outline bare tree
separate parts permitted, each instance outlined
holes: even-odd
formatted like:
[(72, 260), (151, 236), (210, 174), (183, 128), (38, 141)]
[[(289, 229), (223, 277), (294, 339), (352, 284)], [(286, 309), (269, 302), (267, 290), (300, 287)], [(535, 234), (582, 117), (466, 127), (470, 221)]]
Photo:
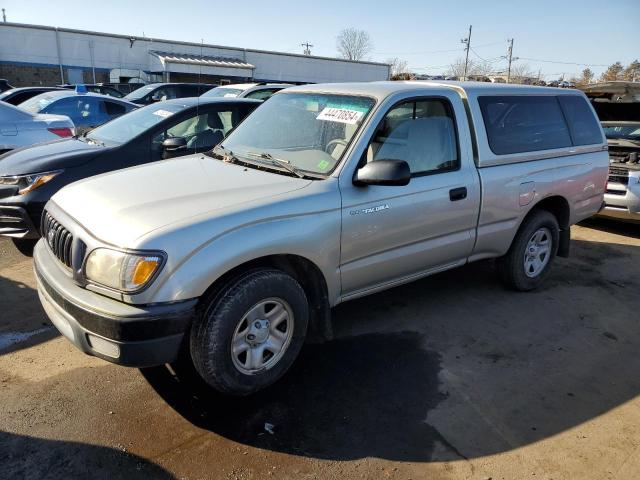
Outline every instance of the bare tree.
[(528, 64), (524, 63), (513, 63), (511, 69), (511, 73), (510, 82), (512, 83), (519, 84), (528, 83), (535, 75)]
[(487, 76), (491, 75), (495, 71), (493, 67), (490, 62), (485, 61), (481, 61), (483, 62), (473, 63), (472, 74), (474, 75), (483, 76)]
[[(465, 67), (465, 59), (461, 57), (455, 60), (449, 67), (447, 74), (449, 76), (456, 77), (461, 80), (464, 75)], [(469, 60), (467, 66), (467, 76), (471, 75), (476, 67), (474, 60)]]
[(631, 81), (640, 81), (640, 63), (637, 59), (628, 65), (624, 70), (623, 75), (624, 80)]
[[(494, 68), (489, 61), (476, 61), (469, 59), (467, 66), (467, 77), (486, 77), (494, 73)], [(455, 62), (450, 65), (446, 75), (459, 78), (460, 80), (464, 76), (465, 64), (465, 58), (458, 58)]]
[(408, 65), (407, 61), (399, 59), (398, 56), (394, 58), (390, 58), (386, 61), (390, 66), (390, 76), (393, 81), (400, 78), (405, 79), (404, 78), (408, 73)]
[(367, 56), (373, 49), (373, 44), (368, 33), (365, 31), (352, 28), (346, 28), (341, 31), (336, 40), (336, 48), (343, 58), (350, 60), (361, 60)]
[(606, 71), (601, 75), (600, 80), (604, 82), (609, 81), (621, 80), (622, 78), (624, 68), (621, 62), (616, 62), (608, 67)]
[[(585, 86), (589, 84), (593, 81), (595, 75), (594, 75), (593, 71), (589, 68), (585, 68), (582, 72), (580, 78), (575, 79), (575, 84), (581, 86)], [(574, 80), (573, 78), (572, 81)]]

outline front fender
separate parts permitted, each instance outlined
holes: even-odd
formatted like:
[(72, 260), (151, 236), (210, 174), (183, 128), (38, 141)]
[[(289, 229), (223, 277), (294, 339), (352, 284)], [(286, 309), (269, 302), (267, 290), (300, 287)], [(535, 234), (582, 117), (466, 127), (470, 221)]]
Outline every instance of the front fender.
[(340, 293), (339, 259), (340, 255), (340, 210), (338, 208), (311, 214), (272, 218), (240, 227), (227, 232), (202, 245), (177, 263), (172, 263), (171, 258), (149, 293), (145, 303), (168, 302), (200, 297), (221, 276), (232, 269), (255, 259), (272, 255), (295, 255), (306, 258), (317, 266), (325, 278), (330, 304), (334, 304)]

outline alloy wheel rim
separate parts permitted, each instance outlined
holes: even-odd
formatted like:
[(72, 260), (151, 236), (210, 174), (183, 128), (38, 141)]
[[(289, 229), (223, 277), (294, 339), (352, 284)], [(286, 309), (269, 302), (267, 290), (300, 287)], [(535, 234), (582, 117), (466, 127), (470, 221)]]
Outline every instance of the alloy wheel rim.
[(543, 227), (534, 232), (528, 242), (524, 254), (524, 267), (525, 273), (528, 277), (533, 278), (539, 276), (549, 262), (550, 255), (551, 251), (552, 241), (551, 231), (547, 227)]
[(252, 375), (274, 367), (281, 359), (286, 351), (292, 339), (294, 327), (293, 322), (294, 318), (292, 310), (288, 303), (280, 298), (268, 298), (257, 303), (248, 310), (238, 323), (233, 334), (231, 344), (231, 355), (235, 368), (243, 374)]

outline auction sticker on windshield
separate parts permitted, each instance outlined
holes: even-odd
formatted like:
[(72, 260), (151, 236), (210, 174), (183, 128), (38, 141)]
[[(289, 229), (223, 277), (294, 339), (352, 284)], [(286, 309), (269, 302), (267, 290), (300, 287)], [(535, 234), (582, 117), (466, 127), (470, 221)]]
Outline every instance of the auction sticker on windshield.
[(173, 112), (168, 111), (166, 110), (160, 109), (155, 111), (154, 110), (153, 114), (164, 118), (167, 118), (173, 115)]
[(363, 116), (363, 112), (354, 110), (339, 108), (329, 107), (325, 107), (315, 119), (320, 120), (330, 121), (348, 124), (356, 124)]

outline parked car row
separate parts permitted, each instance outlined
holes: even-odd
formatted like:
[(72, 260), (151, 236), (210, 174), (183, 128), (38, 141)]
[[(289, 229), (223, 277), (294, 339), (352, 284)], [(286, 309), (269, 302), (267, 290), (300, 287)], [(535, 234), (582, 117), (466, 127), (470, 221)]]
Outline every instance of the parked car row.
[(222, 87), (213, 95), (166, 101), (148, 90), (154, 103), (136, 109), (82, 135), (18, 150), (0, 157), (0, 232), (26, 241), (42, 235), (33, 252), (39, 294), (46, 313), (61, 333), (82, 351), (121, 365), (146, 366), (189, 361), (205, 382), (223, 393), (243, 396), (267, 387), (285, 374), (308, 337), (327, 338), (331, 336), (330, 309), (337, 304), (479, 259), (496, 258), (500, 278), (513, 289), (524, 291), (538, 287), (546, 277), (556, 256), (569, 255), (570, 225), (601, 211), (609, 162), (605, 137), (589, 102), (581, 91), (483, 83), (376, 82), (285, 87), (265, 102), (245, 98), (262, 89)]
[(0, 157), (0, 234), (12, 237), (20, 250), (28, 253), (40, 236), (41, 217), (45, 205), (52, 195), (64, 186), (80, 179), (107, 172), (181, 155), (209, 150), (216, 145), (261, 102), (247, 99), (217, 98), (204, 99), (188, 98), (171, 100), (141, 108), (92, 130), (72, 137), (70, 131), (65, 140), (40, 144)]
[[(79, 135), (143, 105), (180, 98), (201, 97), (205, 99), (221, 97), (226, 98), (253, 98), (259, 100), (265, 100), (274, 93), (289, 86), (288, 84), (242, 84), (219, 87), (203, 84), (158, 83), (144, 86), (121, 98), (112, 92), (113, 88), (98, 84), (73, 86), (69, 85), (54, 87), (26, 87), (9, 89), (0, 94), (0, 105), (11, 104), (33, 115), (44, 114), (52, 114), (69, 117), (75, 133)], [(34, 128), (25, 128), (28, 117), (10, 109), (3, 108), (0, 120), (15, 126), (14, 117), (22, 117), (20, 134), (9, 134), (17, 128), (3, 127), (2, 136), (16, 138), (5, 138), (0, 144), (0, 153), (4, 153), (12, 149), (40, 142), (52, 138), (47, 132), (47, 128), (40, 128), (42, 117), (34, 121)]]

